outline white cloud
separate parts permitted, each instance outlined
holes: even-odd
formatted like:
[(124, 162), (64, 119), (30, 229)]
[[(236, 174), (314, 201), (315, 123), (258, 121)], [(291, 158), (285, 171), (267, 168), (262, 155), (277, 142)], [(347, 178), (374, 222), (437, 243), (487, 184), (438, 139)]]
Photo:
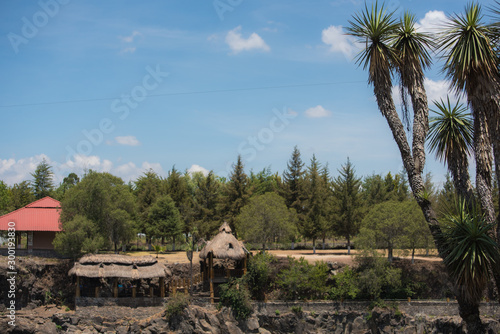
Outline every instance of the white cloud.
[(31, 173), (33, 173), (40, 162), (44, 159), (50, 164), (50, 160), (45, 154), (41, 154), (33, 157), (24, 158), (17, 160), (12, 158), (4, 160), (0, 159), (0, 179), (9, 185), (32, 179)]
[(242, 37), (241, 30), (241, 26), (239, 26), (234, 29), (228, 32), (225, 40), (231, 49), (235, 54), (242, 51), (257, 50), (270, 51), (270, 48), (261, 37), (257, 33), (253, 33), (246, 39)]
[(320, 118), (327, 117), (331, 115), (331, 111), (327, 110), (323, 107), (320, 105), (318, 105), (318, 106), (310, 108), (305, 111), (306, 116), (310, 118)]
[(126, 47), (128, 48), (123, 48), (120, 52), (121, 54), (128, 53), (134, 53), (136, 51), (136, 47)]
[[(11, 186), (16, 183), (32, 179), (31, 173), (33, 173), (40, 162), (45, 159), (52, 168), (54, 176), (54, 183), (56, 186), (70, 173), (75, 173), (81, 177), (90, 170), (98, 172), (108, 172), (121, 178), (126, 182), (135, 180), (145, 172), (151, 169), (160, 175), (165, 175), (165, 172), (159, 163), (152, 163), (145, 161), (139, 166), (132, 162), (126, 162), (115, 167), (112, 161), (95, 156), (90, 156), (75, 154), (72, 159), (67, 161), (63, 164), (52, 160), (44, 154), (26, 158), (17, 160), (12, 158), (8, 159), (0, 159), (0, 180)], [(198, 166), (202, 172), (204, 169)]]
[(134, 41), (135, 37), (143, 35), (139, 32), (134, 30), (130, 36), (124, 36), (126, 37), (120, 36), (118, 37), (120, 40), (126, 43), (130, 43)]
[(201, 172), (204, 176), (207, 176), (209, 173), (209, 171), (205, 168), (195, 164), (194, 164), (188, 169), (188, 173), (193, 174), (197, 172)]
[(118, 136), (114, 138), (118, 144), (128, 146), (139, 146), (140, 144), (140, 143), (135, 136)]
[(355, 41), (354, 37), (345, 34), (343, 30), (342, 26), (331, 26), (322, 31), (322, 42), (330, 46), (330, 51), (334, 53), (340, 53), (350, 60), (361, 50), (360, 45)]
[(420, 32), (431, 33), (436, 33), (440, 31), (445, 24), (449, 21), (445, 13), (441, 11), (433, 10), (435, 11), (430, 11), (425, 14), (424, 18), (419, 21), (416, 25), (416, 29)]

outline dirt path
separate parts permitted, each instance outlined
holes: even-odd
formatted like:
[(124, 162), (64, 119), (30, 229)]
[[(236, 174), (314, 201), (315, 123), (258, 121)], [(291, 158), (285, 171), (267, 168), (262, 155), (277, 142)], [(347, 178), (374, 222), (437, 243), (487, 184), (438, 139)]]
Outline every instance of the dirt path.
[[(354, 255), (356, 254), (356, 250), (352, 250), (351, 255), (347, 255), (347, 250), (333, 250), (317, 250), (315, 255), (312, 250), (271, 250), (270, 253), (279, 257), (284, 257), (291, 256), (295, 258), (303, 257), (308, 261), (312, 263), (318, 261), (346, 263), (344, 264), (352, 265), (354, 260)], [(159, 254), (158, 259), (159, 257), (160, 262), (164, 262), (172, 264), (179, 263), (189, 263), (185, 251), (179, 251), (175, 252), (168, 252), (164, 254)], [(432, 256), (423, 256), (424, 252), (417, 252), (417, 254), (422, 254), (422, 256), (417, 256), (414, 258), (427, 261), (441, 261), (440, 257)], [(156, 252), (132, 252), (130, 253), (126, 253), (132, 256), (140, 256), (149, 255), (156, 257)], [(198, 251), (193, 254), (193, 264), (199, 263)], [(254, 255), (257, 251), (253, 251)]]

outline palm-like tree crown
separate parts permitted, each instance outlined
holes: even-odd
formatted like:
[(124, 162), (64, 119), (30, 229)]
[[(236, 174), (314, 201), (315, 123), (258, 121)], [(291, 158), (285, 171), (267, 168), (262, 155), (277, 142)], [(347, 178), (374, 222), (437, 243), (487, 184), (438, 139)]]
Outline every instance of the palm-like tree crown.
[(383, 5), (379, 7), (377, 2), (371, 6), (371, 11), (365, 3), (365, 8), (363, 12), (353, 16), (353, 21), (349, 20), (350, 26), (347, 28), (348, 34), (357, 38), (359, 42), (366, 44), (366, 46), (357, 57), (357, 63), (363, 66), (363, 70), (369, 68), (369, 76), (368, 83), (379, 82), (391, 83), (391, 69), (396, 57), (394, 50), (390, 46), (390, 39), (396, 30), (398, 25), (396, 21), (393, 17), (393, 12), (387, 12)]
[[(410, 80), (423, 80), (423, 70), (429, 68), (432, 63), (428, 50), (434, 46), (434, 44), (428, 35), (417, 31), (415, 27), (416, 21), (415, 15), (408, 12), (405, 12), (397, 29), (394, 36), (392, 36), (392, 47), (396, 50), (398, 57), (398, 70), (401, 74), (401, 78), (404, 84)], [(416, 79), (415, 74), (420, 77)]]
[(437, 158), (446, 164), (453, 159), (458, 159), (467, 158), (468, 153), (472, 151), (473, 135), (473, 124), (470, 115), (467, 111), (467, 108), (457, 102), (453, 107), (448, 96), (446, 104), (443, 100), (434, 102), (438, 110), (431, 110), (437, 115), (430, 118), (429, 140), (430, 150), (435, 152)]
[(500, 258), (499, 248), (497, 244), (490, 235), (490, 231), (494, 224), (487, 224), (482, 216), (474, 212), (467, 212), (466, 206), (465, 202), (461, 202), (457, 209), (458, 214), (452, 215), (447, 215), (446, 222), (449, 224), (443, 228), (443, 238), (447, 250), (444, 262), (449, 270), (451, 275), (455, 280), (458, 288), (469, 302), (478, 303), (482, 296), (482, 292), (489, 278), (489, 271), (488, 269), (490, 265), (498, 265)]
[(446, 62), (444, 69), (447, 76), (451, 81), (457, 91), (462, 91), (466, 88), (466, 84), (472, 88), (476, 80), (479, 76), (489, 78), (493, 76), (498, 76), (498, 58), (494, 50), (494, 45), (492, 41), (495, 37), (495, 30), (493, 26), (484, 24), (482, 21), (481, 6), (477, 4), (471, 4), (466, 7), (465, 15), (454, 15), (446, 25), (446, 29), (441, 36), (440, 43)]

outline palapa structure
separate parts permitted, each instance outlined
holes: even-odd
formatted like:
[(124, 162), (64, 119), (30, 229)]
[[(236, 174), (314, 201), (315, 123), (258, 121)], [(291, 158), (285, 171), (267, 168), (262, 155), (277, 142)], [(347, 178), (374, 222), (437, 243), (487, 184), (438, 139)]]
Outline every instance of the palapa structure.
[[(77, 284), (76, 291), (76, 297), (80, 297), (82, 285), (81, 278), (85, 278), (89, 279), (96, 285), (95, 279), (113, 279), (113, 295), (116, 299), (119, 294), (119, 280), (135, 281), (159, 278), (160, 297), (165, 297), (165, 277), (172, 275), (169, 269), (168, 269), (151, 256), (137, 257), (122, 255), (108, 255), (104, 254), (100, 255), (93, 254), (89, 254), (82, 257), (69, 272), (69, 275), (75, 275)], [(132, 297), (136, 297), (136, 290), (137, 286), (135, 284), (130, 287), (131, 291)], [(95, 297), (100, 296), (100, 286), (95, 286)], [(153, 289), (154, 288), (150, 287), (150, 297), (154, 296)]]
[[(201, 269), (203, 273), (204, 280), (209, 281), (212, 301), (213, 301), (213, 283), (224, 283), (231, 277), (241, 277), (246, 273), (247, 261), (250, 253), (241, 242), (238, 241), (232, 233), (232, 231), (227, 222), (224, 222), (219, 229), (219, 233), (210, 241), (206, 245), (200, 253), (199, 256), (201, 260)], [(214, 259), (219, 260), (226, 260), (224, 265), (214, 268)], [(231, 267), (228, 262), (235, 262)]]

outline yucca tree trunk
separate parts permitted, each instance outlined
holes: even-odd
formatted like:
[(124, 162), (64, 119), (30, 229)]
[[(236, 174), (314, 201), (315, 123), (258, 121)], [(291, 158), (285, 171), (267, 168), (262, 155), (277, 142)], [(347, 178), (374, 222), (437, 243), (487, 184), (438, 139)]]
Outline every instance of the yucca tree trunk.
[(468, 334), (481, 334), (485, 333), (484, 330), (484, 326), (480, 318), (479, 309), (479, 302), (471, 302), (464, 299), (457, 293), (457, 301), (459, 305), (459, 313), (462, 319), (465, 321), (467, 329)]
[(467, 160), (464, 160), (463, 157), (456, 157), (448, 160), (448, 168), (451, 172), (454, 185), (457, 193), (461, 198), (465, 200), (469, 208), (473, 205), (474, 199), (474, 193), (468, 169), (468, 165)]
[[(443, 254), (443, 247), (440, 242), (441, 230), (434, 211), (429, 201), (423, 197), (424, 184), (422, 174), (417, 172), (412, 155), (410, 147), (408, 143), (404, 127), (398, 115), (392, 98), (391, 83), (375, 79), (374, 82), (374, 91), (379, 109), (385, 118), (388, 124), (399, 149), (402, 159), (404, 167), (407, 172), (410, 186), (413, 194), (423, 213), (439, 253)], [(424, 153), (424, 141), (420, 140), (416, 151)], [(418, 114), (414, 117), (418, 118), (416, 122), (422, 124), (424, 115)]]
[[(472, 107), (474, 120), (474, 150), (476, 162), (476, 187), (479, 195), (481, 208), (487, 222), (492, 223), (497, 222), (496, 230), (492, 232), (493, 236), (500, 246), (500, 225), (495, 213), (492, 192), (492, 167), (493, 161), (492, 150), (494, 155), (494, 160), (497, 180), (499, 180), (500, 148), (500, 140), (498, 112), (500, 111), (500, 85), (479, 78), (474, 87), (468, 95), (469, 101)], [(500, 300), (500, 267), (497, 265), (491, 268), (492, 273)]]
[(411, 99), (414, 112), (413, 131), (413, 140), (412, 145), (413, 157), (415, 168), (415, 174), (422, 174), (425, 164), (425, 143), (429, 127), (428, 113), (429, 113), (427, 97), (423, 82), (423, 78), (419, 77), (411, 82), (406, 83)]

